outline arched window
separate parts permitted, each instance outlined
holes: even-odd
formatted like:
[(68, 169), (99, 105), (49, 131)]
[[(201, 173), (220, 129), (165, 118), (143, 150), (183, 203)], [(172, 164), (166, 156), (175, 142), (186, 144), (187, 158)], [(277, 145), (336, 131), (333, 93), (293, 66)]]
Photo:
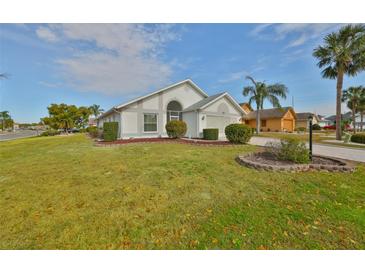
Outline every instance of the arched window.
[(172, 101), (168, 103), (167, 108), (167, 122), (174, 120), (182, 120), (182, 107), (180, 103), (176, 101)]

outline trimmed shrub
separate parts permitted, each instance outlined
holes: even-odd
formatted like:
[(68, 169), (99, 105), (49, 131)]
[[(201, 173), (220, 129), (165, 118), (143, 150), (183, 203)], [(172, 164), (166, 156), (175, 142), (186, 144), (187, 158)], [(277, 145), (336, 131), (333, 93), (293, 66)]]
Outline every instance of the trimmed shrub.
[(304, 164), (310, 162), (309, 151), (306, 146), (305, 143), (296, 138), (291, 138), (287, 137), (280, 140), (280, 143), (272, 142), (267, 144), (267, 151), (275, 155), (278, 159), (282, 160), (291, 161), (291, 162)]
[(103, 125), (103, 136), (105, 141), (113, 141), (117, 140), (118, 134), (118, 130), (119, 126), (118, 122), (105, 122)]
[(357, 134), (353, 134), (351, 137), (351, 142), (365, 144), (365, 133), (355, 133)]
[(306, 128), (304, 127), (299, 127), (294, 130), (298, 132), (298, 133), (301, 132), (305, 132), (306, 130)]
[(313, 124), (312, 127), (313, 130), (321, 130), (321, 126), (318, 124)]
[(97, 127), (88, 127), (87, 129), (86, 127), (86, 132), (91, 136), (89, 137), (96, 138), (99, 136), (99, 131)]
[(185, 136), (187, 130), (187, 126), (185, 122), (183, 121), (177, 120), (173, 120), (175, 121), (169, 121), (166, 125), (165, 127), (168, 135), (171, 138), (180, 138), (184, 136)]
[(40, 136), (52, 136), (59, 135), (61, 132), (57, 130), (50, 129), (50, 130), (45, 131), (40, 134)]
[(243, 144), (247, 143), (250, 139), (252, 135), (252, 131), (250, 127), (246, 125), (235, 123), (237, 124), (232, 124), (228, 125), (225, 129), (225, 133), (226, 137), (230, 142), (235, 143), (239, 143)]
[(217, 128), (207, 128), (203, 129), (203, 139), (208, 140), (218, 140), (219, 134), (219, 129)]

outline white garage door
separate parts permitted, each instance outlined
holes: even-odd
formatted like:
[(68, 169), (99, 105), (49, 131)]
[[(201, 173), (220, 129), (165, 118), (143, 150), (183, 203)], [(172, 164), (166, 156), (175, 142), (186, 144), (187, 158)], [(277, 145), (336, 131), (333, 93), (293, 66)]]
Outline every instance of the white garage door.
[(217, 128), (219, 129), (219, 133), (221, 136), (224, 135), (224, 131), (226, 126), (232, 123), (233, 123), (232, 118), (228, 117), (220, 116), (209, 116), (208, 114), (207, 119), (207, 128)]

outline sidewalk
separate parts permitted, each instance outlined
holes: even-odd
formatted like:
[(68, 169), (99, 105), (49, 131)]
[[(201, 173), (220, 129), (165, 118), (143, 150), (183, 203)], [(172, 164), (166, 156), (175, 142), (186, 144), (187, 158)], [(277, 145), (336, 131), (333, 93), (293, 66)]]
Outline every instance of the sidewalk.
[[(355, 161), (361, 162), (365, 162), (365, 151), (362, 149), (351, 148), (347, 148), (336, 146), (327, 145), (313, 144), (313, 154), (325, 156), (338, 158)], [(253, 145), (264, 146), (268, 142), (279, 142), (279, 140), (274, 138), (258, 137), (252, 137), (249, 143)]]

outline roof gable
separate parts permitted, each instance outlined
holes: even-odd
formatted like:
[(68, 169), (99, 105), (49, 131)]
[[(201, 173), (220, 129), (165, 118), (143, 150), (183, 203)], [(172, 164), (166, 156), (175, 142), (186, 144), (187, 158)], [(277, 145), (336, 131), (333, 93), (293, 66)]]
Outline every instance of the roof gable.
[(203, 99), (196, 103), (183, 110), (185, 112), (200, 110), (205, 108), (217, 101), (221, 98), (226, 97), (230, 102), (237, 110), (243, 114), (247, 114), (246, 113), (240, 106), (227, 92), (222, 92), (224, 93), (219, 93), (208, 97)]
[(157, 94), (168, 90), (184, 84), (189, 84), (190, 86), (204, 97), (208, 97), (208, 94), (204, 91), (198, 86), (190, 79), (186, 79), (184, 80), (176, 83), (148, 94), (141, 96), (129, 101), (115, 106), (110, 109), (102, 114), (97, 118), (101, 118), (117, 110), (130, 105), (139, 101), (155, 95)]

